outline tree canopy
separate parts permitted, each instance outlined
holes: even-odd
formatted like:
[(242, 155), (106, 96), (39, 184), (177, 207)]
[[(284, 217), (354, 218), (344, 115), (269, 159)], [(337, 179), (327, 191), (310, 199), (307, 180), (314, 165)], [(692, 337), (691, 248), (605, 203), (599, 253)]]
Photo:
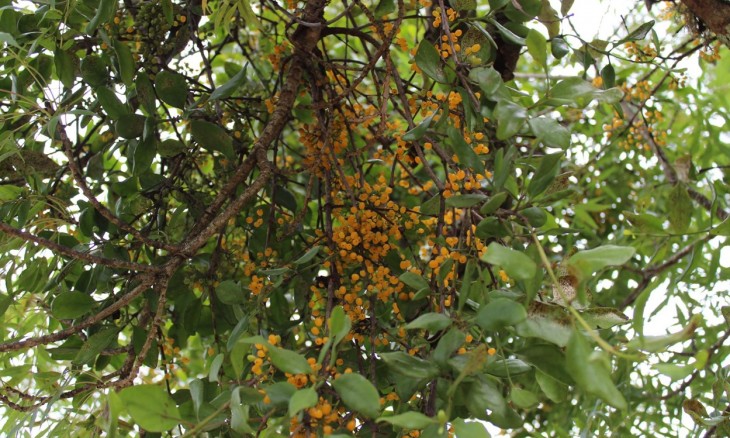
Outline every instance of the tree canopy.
[(727, 237), (730, 233), (730, 62), (727, 53), (730, 7), (726, 1), (637, 2), (606, 40), (579, 33), (570, 0), (150, 0), (0, 0), (0, 410), (2, 435), (65, 436), (259, 436), (486, 437), (497, 428), (518, 436), (661, 436), (730, 434), (729, 326)]

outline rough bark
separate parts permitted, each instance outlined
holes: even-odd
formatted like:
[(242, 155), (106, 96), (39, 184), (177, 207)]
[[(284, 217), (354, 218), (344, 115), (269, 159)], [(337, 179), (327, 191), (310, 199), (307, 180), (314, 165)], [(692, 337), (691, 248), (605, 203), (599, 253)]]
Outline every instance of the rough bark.
[(703, 22), (708, 29), (714, 33), (723, 44), (730, 47), (730, 3), (722, 0), (682, 0), (682, 2), (695, 16)]

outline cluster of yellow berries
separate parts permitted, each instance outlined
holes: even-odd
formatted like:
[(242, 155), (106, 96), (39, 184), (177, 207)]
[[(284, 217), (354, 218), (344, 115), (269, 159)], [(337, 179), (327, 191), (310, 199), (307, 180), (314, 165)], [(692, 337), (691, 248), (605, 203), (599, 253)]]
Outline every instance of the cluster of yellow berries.
[(627, 54), (631, 57), (636, 61), (641, 62), (648, 62), (652, 60), (657, 57), (657, 52), (655, 48), (647, 44), (641, 46), (635, 42), (631, 41), (624, 44)]

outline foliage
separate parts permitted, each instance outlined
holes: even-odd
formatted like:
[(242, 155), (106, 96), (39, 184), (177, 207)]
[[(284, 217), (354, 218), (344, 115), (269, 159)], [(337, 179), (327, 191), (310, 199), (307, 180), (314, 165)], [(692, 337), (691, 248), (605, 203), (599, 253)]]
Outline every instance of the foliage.
[[(728, 57), (721, 59), (719, 45), (679, 32), (670, 9), (652, 21), (640, 5), (609, 40), (586, 41), (570, 26), (572, 1), (521, 0), (343, 1), (156, 0), (147, 2), (107, 0), (1, 2), (2, 66), (0, 70), (0, 270), (0, 393), (3, 433), (63, 436), (161, 434), (228, 436), (489, 436), (483, 423), (525, 435), (676, 436), (682, 428), (718, 435), (730, 433), (728, 354), (727, 261), (720, 259), (729, 231)], [(701, 67), (694, 78), (683, 70), (693, 63)], [(657, 330), (668, 311), (676, 320)]]

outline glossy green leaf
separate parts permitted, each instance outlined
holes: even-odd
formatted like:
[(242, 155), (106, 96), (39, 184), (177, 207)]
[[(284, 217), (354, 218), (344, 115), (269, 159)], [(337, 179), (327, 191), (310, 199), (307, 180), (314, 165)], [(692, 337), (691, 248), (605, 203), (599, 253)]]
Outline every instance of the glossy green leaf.
[(487, 195), (480, 193), (471, 193), (467, 194), (455, 195), (446, 199), (445, 203), (447, 207), (460, 208), (467, 208), (475, 206), (480, 203), (487, 199)]
[(321, 247), (319, 246), (315, 246), (310, 249), (303, 255), (292, 263), (296, 264), (294, 265), (302, 265), (307, 263), (311, 261), (318, 254)]
[(469, 168), (478, 173), (482, 173), (484, 170), (484, 165), (483, 161), (474, 151), (471, 145), (466, 142), (463, 135), (459, 130), (450, 127), (447, 132), (449, 140), (449, 144), (456, 154), (459, 160), (459, 163)]
[(441, 57), (431, 42), (424, 40), (419, 44), (415, 57), (416, 65), (428, 76), (438, 82), (446, 82), (446, 76), (443, 69)]
[(403, 352), (394, 352), (390, 353), (381, 353), (380, 356), (386, 364), (394, 373), (408, 377), (419, 379), (427, 379), (435, 377), (439, 372), (438, 368), (431, 362), (415, 357)]
[(547, 68), (547, 44), (545, 38), (538, 31), (531, 29), (525, 39), (528, 51), (536, 62), (545, 69)]
[(194, 140), (204, 148), (210, 152), (216, 151), (222, 153), (227, 159), (235, 159), (235, 153), (233, 149), (233, 140), (224, 129), (217, 125), (203, 120), (196, 120), (190, 122), (191, 132)]
[(609, 366), (599, 357), (593, 354), (594, 350), (590, 346), (584, 336), (580, 331), (576, 330), (573, 333), (567, 346), (567, 368), (578, 385), (585, 391), (601, 398), (614, 407), (621, 410), (626, 410), (628, 407), (626, 400), (616, 387), (612, 380)]
[(406, 429), (415, 429), (417, 430), (425, 428), (432, 424), (436, 424), (439, 420), (427, 416), (419, 412), (410, 411), (405, 413), (391, 416), (381, 417), (377, 419), (377, 422), (385, 422), (397, 427), (400, 427)]
[(77, 365), (87, 364), (91, 362), (118, 337), (119, 329), (115, 327), (109, 327), (101, 330), (88, 337), (72, 362)]
[(53, 301), (51, 306), (51, 310), (54, 316), (59, 319), (75, 319), (88, 313), (96, 304), (95, 300), (87, 294), (73, 291), (66, 291), (58, 295)]
[(237, 304), (241, 304), (245, 302), (245, 294), (240, 284), (232, 280), (225, 280), (216, 287), (215, 292), (216, 297), (223, 303), (228, 305)]
[(491, 436), (483, 424), (476, 421), (472, 421), (468, 422), (461, 418), (459, 418), (451, 422), (456, 438), (490, 438)]
[(136, 385), (123, 389), (119, 394), (125, 408), (135, 422), (143, 429), (149, 432), (164, 432), (176, 426), (180, 420), (180, 415), (174, 401), (161, 385), (145, 384), (143, 385)]
[(510, 277), (524, 280), (531, 279), (535, 274), (537, 267), (535, 263), (530, 257), (523, 253), (503, 246), (493, 241), (488, 247), (486, 253), (482, 256), (482, 260), (495, 265), (502, 267)]
[(236, 75), (231, 78), (223, 85), (215, 89), (211, 94), (209, 100), (216, 100), (225, 99), (229, 97), (242, 85), (246, 82), (248, 68), (248, 64), (245, 64)]
[(480, 208), (480, 213), (485, 216), (490, 214), (497, 210), (501, 206), (503, 205), (509, 195), (507, 192), (499, 192), (490, 197), (488, 201)]
[(268, 350), (272, 364), (280, 370), (286, 372), (293, 374), (308, 374), (312, 372), (311, 367), (305, 356), (290, 350), (284, 349), (271, 345), (268, 348)]
[(289, 416), (294, 416), (302, 410), (307, 409), (316, 405), (318, 401), (318, 397), (317, 392), (314, 387), (309, 387), (295, 391), (289, 400), (288, 411)]
[(118, 40), (114, 40), (113, 45), (116, 55), (119, 71), (118, 71), (120, 78), (125, 85), (130, 86), (133, 84), (136, 65), (131, 51), (126, 44)]
[(412, 288), (417, 291), (422, 289), (426, 289), (430, 287), (427, 281), (420, 275), (410, 271), (406, 271), (398, 277), (401, 282)]
[(330, 336), (332, 336), (334, 345), (337, 345), (350, 331), (352, 324), (349, 316), (345, 312), (342, 306), (335, 306), (332, 310), (329, 321)]
[(405, 141), (415, 141), (421, 139), (426, 133), (431, 124), (432, 121), (437, 112), (435, 112), (429, 116), (424, 118), (419, 124), (412, 129), (405, 133), (401, 138)]
[(627, 262), (633, 257), (636, 252), (635, 248), (622, 246), (609, 245), (605, 245), (590, 250), (580, 251), (569, 258), (567, 264), (576, 269), (577, 272), (583, 275), (583, 277), (587, 277), (593, 273), (610, 266), (620, 266)]
[(96, 30), (101, 25), (109, 22), (113, 18), (117, 4), (117, 0), (101, 0), (96, 4), (97, 8), (96, 11), (92, 19), (88, 23), (85, 29), (86, 33), (90, 34)]
[(503, 83), (501, 76), (493, 67), (480, 67), (471, 70), (469, 73), (469, 77), (472, 81), (476, 82), (487, 97), (492, 97), (497, 91)]
[(498, 330), (506, 326), (514, 325), (522, 321), (527, 317), (527, 313), (524, 307), (520, 304), (512, 300), (504, 298), (498, 298), (491, 301), (481, 308), (476, 316), (475, 321), (479, 326), (485, 330), (492, 331)]
[(448, 316), (440, 313), (428, 313), (421, 315), (409, 323), (404, 327), (407, 329), (423, 329), (434, 332), (442, 330), (451, 325), (452, 321)]
[(547, 146), (564, 149), (570, 148), (571, 134), (569, 130), (560, 124), (555, 119), (546, 117), (536, 117), (538, 118), (533, 118), (528, 121), (531, 130), (538, 140), (540, 140)]
[(334, 380), (333, 386), (338, 395), (345, 405), (368, 418), (376, 418), (380, 413), (380, 396), (375, 386), (367, 379), (360, 374), (352, 373), (347, 373), (341, 375)]
[(497, 138), (500, 140), (504, 140), (512, 137), (518, 133), (521, 130), (527, 119), (527, 113), (525, 108), (513, 102), (506, 100), (500, 100), (494, 111), (494, 116), (497, 122)]
[(557, 176), (560, 169), (563, 154), (561, 151), (560, 153), (548, 154), (540, 158), (540, 163), (532, 178), (528, 187), (528, 193), (533, 197), (537, 196), (547, 189)]

